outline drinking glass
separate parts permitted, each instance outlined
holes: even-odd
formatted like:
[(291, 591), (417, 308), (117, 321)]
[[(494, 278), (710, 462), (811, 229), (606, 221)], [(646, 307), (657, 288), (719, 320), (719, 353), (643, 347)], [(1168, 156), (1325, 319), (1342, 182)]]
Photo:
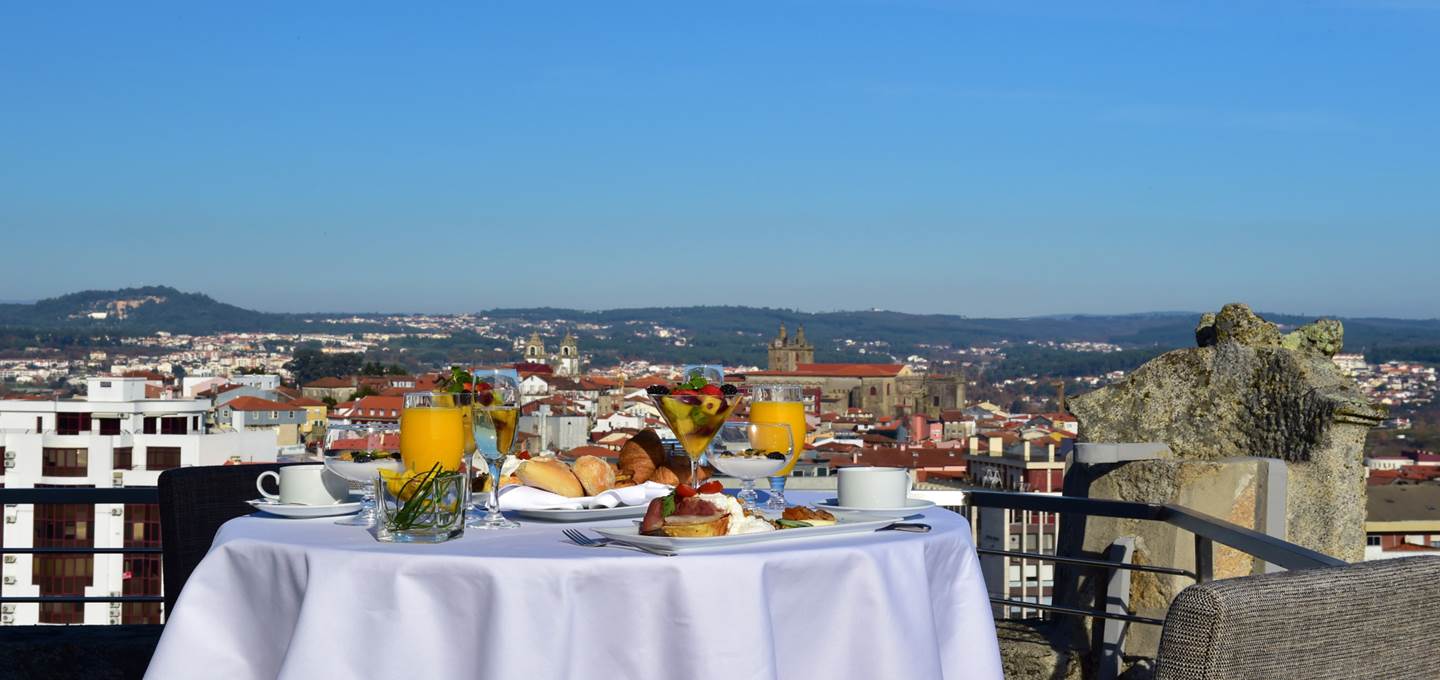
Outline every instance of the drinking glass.
[(517, 372), (511, 369), (473, 371), (472, 412), (473, 433), (476, 446), (475, 451), (487, 464), (490, 481), (490, 492), (485, 499), (486, 514), (469, 521), (466, 527), (481, 530), (495, 530), (518, 528), (519, 524), (505, 517), (499, 510), (498, 497), (502, 469), (507, 457), (515, 453), (520, 405), (520, 386)]
[(706, 364), (693, 364), (691, 365), (686, 365), (682, 368), (681, 383), (686, 382), (696, 376), (704, 377), (710, 384), (721, 385), (724, 383), (724, 373), (723, 366)]
[(784, 492), (787, 479), (804, 449), (806, 428), (805, 412), (803, 400), (803, 387), (799, 385), (772, 384), (768, 385), (756, 385), (751, 388), (750, 423), (772, 423), (788, 425), (791, 435), (791, 450), (786, 464), (769, 476), (770, 488), (770, 498), (766, 509), (783, 511), (787, 506)]
[(726, 423), (716, 438), (716, 444), (709, 453), (709, 462), (721, 473), (742, 480), (742, 489), (737, 496), (747, 510), (756, 508), (757, 494), (754, 487), (755, 480), (773, 475), (786, 466), (794, 447), (790, 425), (777, 423)]
[(462, 430), (463, 419), (454, 394), (445, 392), (414, 392), (405, 394), (400, 423), (400, 438), (401, 456), (406, 468), (416, 472), (426, 472), (437, 464), (445, 471), (459, 471), (463, 468), (464, 436)]

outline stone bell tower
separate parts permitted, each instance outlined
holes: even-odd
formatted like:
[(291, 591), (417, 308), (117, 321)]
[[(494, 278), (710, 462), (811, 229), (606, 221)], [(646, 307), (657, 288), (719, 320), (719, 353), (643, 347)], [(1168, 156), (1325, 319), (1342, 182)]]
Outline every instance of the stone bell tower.
[(547, 363), (548, 358), (543, 341), (537, 331), (532, 333), (525, 346), (524, 353), (524, 361), (527, 363), (535, 363), (542, 364)]
[(577, 340), (568, 330), (560, 344), (556, 370), (557, 375), (573, 377), (580, 374), (580, 358)]
[(779, 329), (779, 334), (771, 341), (768, 351), (768, 370), (783, 371), (795, 371), (798, 364), (807, 364), (814, 363), (814, 347), (806, 340), (803, 326), (798, 327), (796, 335), (792, 338), (788, 335), (787, 327), (782, 323)]

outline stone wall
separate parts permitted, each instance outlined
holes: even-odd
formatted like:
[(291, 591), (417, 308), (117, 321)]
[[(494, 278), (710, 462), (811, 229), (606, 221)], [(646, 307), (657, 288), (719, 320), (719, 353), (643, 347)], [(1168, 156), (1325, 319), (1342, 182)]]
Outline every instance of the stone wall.
[[(1079, 421), (1079, 442), (1162, 442), (1170, 448), (1166, 459), (1094, 466), (1072, 465), (1066, 474), (1065, 495), (1133, 501), (1180, 504), (1348, 561), (1360, 561), (1364, 548), (1365, 493), (1362, 448), (1366, 432), (1384, 418), (1384, 410), (1368, 402), (1358, 388), (1329, 358), (1342, 348), (1343, 329), (1338, 321), (1322, 320), (1285, 334), (1240, 303), (1203, 317), (1196, 331), (1197, 347), (1169, 352), (1145, 364), (1121, 382), (1069, 400), (1069, 408)], [(1062, 517), (1061, 553), (1097, 555), (1117, 537), (1136, 536), (1138, 561), (1190, 569), (1195, 563), (1191, 534), (1153, 523), (1099, 519), (1078, 520)], [(1189, 580), (1143, 576), (1132, 580), (1132, 600), (1141, 611), (1163, 612), (1169, 601)], [(1061, 568), (1057, 574), (1057, 599), (1091, 607), (1096, 586), (1085, 572)], [(1262, 570), (1263, 564), (1217, 545), (1217, 578)], [(1283, 515), (1264, 506), (1270, 476), (1287, 480)], [(1131, 652), (1153, 653), (1154, 636), (1133, 625)]]

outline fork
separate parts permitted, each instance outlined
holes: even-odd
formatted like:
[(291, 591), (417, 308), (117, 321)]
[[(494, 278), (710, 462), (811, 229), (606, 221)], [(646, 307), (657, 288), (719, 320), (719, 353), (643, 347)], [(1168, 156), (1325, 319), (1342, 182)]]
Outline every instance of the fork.
[(676, 552), (646, 546), (624, 543), (617, 543), (611, 538), (593, 538), (586, 535), (577, 530), (566, 529), (561, 531), (569, 540), (577, 545), (585, 547), (605, 547), (630, 548), (651, 554), (663, 556), (674, 556)]

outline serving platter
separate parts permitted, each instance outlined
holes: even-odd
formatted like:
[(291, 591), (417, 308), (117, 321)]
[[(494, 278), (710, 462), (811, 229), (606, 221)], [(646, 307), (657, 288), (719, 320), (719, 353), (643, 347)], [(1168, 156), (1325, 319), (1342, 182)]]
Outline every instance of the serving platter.
[(585, 522), (592, 521), (643, 517), (647, 511), (648, 503), (639, 505), (604, 508), (564, 509), (542, 509), (508, 510), (504, 511), (526, 518), (559, 522)]
[(647, 536), (639, 534), (639, 525), (596, 528), (592, 530), (616, 542), (678, 552), (683, 552), (713, 548), (798, 540), (808, 538), (871, 532), (895, 522), (895, 517), (855, 512), (838, 517), (835, 525), (795, 528), (757, 533), (707, 537), (694, 537), (678, 538), (662, 536)]

